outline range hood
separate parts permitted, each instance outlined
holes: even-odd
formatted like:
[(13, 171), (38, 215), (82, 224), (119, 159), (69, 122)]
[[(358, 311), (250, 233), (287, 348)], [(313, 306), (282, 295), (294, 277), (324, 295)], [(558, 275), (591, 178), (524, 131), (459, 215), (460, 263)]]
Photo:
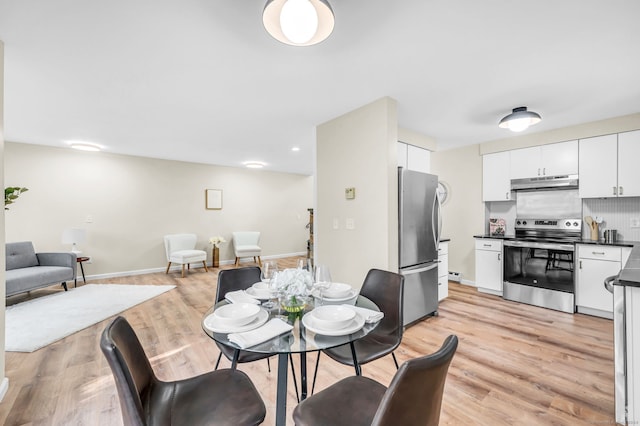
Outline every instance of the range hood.
[(577, 189), (579, 182), (578, 175), (559, 175), (557, 176), (545, 176), (528, 178), (516, 179), (511, 179), (511, 191), (532, 190), (542, 190), (565, 189)]

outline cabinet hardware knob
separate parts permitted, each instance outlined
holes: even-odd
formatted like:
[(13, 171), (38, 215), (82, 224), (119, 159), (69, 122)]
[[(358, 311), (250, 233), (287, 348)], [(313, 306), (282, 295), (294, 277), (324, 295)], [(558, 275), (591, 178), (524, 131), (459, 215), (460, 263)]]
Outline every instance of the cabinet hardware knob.
[(546, 168), (547, 167), (543, 168), (543, 175), (546, 175)]
[(623, 188), (621, 185), (619, 188), (619, 195), (623, 195)]
[(614, 186), (613, 189), (613, 195), (617, 195), (617, 187)]

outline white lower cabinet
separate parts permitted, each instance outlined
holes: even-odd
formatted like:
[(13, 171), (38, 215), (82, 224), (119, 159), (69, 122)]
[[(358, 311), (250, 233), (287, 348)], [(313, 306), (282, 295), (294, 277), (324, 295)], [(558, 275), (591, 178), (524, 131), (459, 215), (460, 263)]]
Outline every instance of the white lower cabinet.
[(503, 289), (503, 267), (502, 244), (502, 240), (479, 238), (475, 242), (476, 249), (475, 252), (475, 258), (476, 264), (475, 268), (476, 280), (476, 285), (479, 291), (485, 292), (498, 295), (502, 295)]
[(438, 296), (439, 301), (447, 297), (448, 297), (448, 242), (440, 242), (438, 249)]
[(604, 288), (604, 280), (608, 277), (618, 274), (626, 261), (630, 252), (630, 248), (622, 247), (584, 244), (577, 244), (577, 254), (578, 258), (576, 280), (576, 308), (577, 312), (606, 318), (613, 319), (613, 295)]

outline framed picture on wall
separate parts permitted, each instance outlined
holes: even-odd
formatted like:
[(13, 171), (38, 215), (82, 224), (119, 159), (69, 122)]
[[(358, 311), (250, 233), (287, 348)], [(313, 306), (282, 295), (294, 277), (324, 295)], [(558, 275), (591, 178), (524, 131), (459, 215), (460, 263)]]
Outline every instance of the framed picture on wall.
[(213, 210), (218, 210), (222, 209), (222, 190), (218, 189), (205, 189), (205, 201), (206, 209)]

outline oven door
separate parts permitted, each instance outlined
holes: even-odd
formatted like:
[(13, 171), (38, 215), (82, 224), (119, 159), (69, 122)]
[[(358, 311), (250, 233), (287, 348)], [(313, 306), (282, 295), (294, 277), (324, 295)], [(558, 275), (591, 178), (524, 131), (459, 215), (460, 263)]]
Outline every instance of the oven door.
[(504, 244), (504, 267), (503, 271), (504, 283), (503, 297), (508, 299), (572, 313), (575, 311), (574, 292), (574, 274), (575, 264), (573, 244), (552, 243), (514, 240), (506, 240)]

